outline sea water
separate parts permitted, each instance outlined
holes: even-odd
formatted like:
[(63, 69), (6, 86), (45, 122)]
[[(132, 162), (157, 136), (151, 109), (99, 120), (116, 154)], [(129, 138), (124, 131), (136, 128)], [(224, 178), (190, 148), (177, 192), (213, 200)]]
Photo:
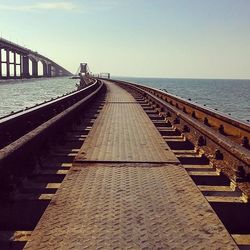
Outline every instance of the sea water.
[[(142, 84), (160, 89), (164, 89), (168, 92), (189, 100), (189, 98), (198, 103), (212, 108), (232, 116), (243, 121), (250, 120), (250, 80), (227, 80), (205, 79), (188, 79), (166, 78), (146, 78), (124, 77), (113, 77), (113, 78)], [(59, 78), (33, 79), (20, 81), (0, 82), (0, 117), (7, 115), (12, 111), (17, 111), (51, 99), (74, 90), (76, 90), (76, 84), (80, 80), (72, 79), (68, 77), (61, 77)]]

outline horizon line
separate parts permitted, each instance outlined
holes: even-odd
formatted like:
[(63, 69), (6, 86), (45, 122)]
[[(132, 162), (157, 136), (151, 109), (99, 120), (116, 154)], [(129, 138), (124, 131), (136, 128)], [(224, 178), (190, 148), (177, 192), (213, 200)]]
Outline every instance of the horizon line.
[(203, 80), (250, 80), (250, 78), (217, 78), (201, 77), (165, 77), (149, 76), (124, 76), (112, 75), (111, 73), (111, 78), (116, 77), (123, 77), (127, 78), (125, 77), (136, 78), (144, 78), (161, 79), (187, 79), (194, 80), (192, 79)]

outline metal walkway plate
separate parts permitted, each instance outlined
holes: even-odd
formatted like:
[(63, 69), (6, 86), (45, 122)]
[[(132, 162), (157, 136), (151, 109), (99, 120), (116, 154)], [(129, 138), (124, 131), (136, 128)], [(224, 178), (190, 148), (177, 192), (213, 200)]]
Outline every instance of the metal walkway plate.
[(33, 232), (25, 248), (30, 250), (79, 249), (146, 249), (210, 249), (238, 249), (235, 243), (206, 200), (171, 151), (167, 146), (154, 126), (143, 110), (127, 92), (113, 84), (108, 84), (108, 98), (103, 110), (94, 125), (74, 163)]
[(97, 119), (83, 146), (80, 150), (75, 160), (77, 162), (87, 161), (102, 162), (158, 162), (179, 163), (179, 162), (159, 133), (150, 119), (142, 108), (128, 92), (114, 84), (107, 84), (108, 92), (107, 100), (101, 113)]
[(170, 249), (237, 249), (236, 245), (205, 199), (195, 186), (185, 171), (181, 166), (157, 164), (108, 164), (91, 164), (84, 167), (73, 167), (53, 199), (32, 235), (25, 249), (66, 249)]

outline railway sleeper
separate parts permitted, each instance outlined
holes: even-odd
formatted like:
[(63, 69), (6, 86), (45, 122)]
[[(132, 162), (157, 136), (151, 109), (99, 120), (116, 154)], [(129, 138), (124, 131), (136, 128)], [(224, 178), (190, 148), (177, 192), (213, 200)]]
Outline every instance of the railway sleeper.
[(158, 130), (162, 136), (181, 136), (181, 132), (179, 130), (171, 128), (167, 128), (167, 127), (165, 128), (157, 127)]
[(183, 140), (185, 141), (169, 141), (167, 142), (170, 148), (170, 149), (175, 150), (193, 150), (194, 148), (194, 144), (192, 143), (188, 140)]
[(164, 117), (161, 116), (157, 114), (150, 114), (148, 115), (150, 119), (154, 122), (155, 121), (164, 121), (165, 120)]
[(155, 120), (151, 119), (151, 120), (157, 128), (163, 127), (161, 128), (170, 127), (172, 126), (167, 125), (165, 120), (164, 119), (160, 120), (159, 119)]
[(164, 136), (163, 138), (165, 139), (166, 143), (173, 142), (184, 142), (185, 140), (186, 139), (182, 136)]
[(144, 111), (148, 114), (154, 114), (155, 115), (159, 113), (152, 108), (148, 108), (150, 109), (144, 109)]
[(158, 116), (161, 117), (161, 113), (155, 114), (147, 112), (148, 115), (158, 129), (168, 145), (173, 151), (194, 182), (211, 205), (239, 247), (241, 250), (250, 249), (250, 204), (240, 189), (233, 185), (230, 179), (222, 173), (220, 169), (214, 167), (208, 158), (204, 154), (198, 155), (195, 146), (190, 140), (186, 139), (185, 134), (174, 128), (171, 132)]
[[(0, 202), (0, 249), (7, 249), (16, 250), (23, 249), (31, 233), (34, 229), (56, 191), (60, 186), (68, 171), (71, 167), (75, 155), (81, 146), (91, 128), (84, 130), (89, 122), (87, 119), (92, 119), (97, 117), (93, 113), (86, 118), (85, 117), (72, 126), (65, 128), (64, 133), (60, 135), (60, 140), (55, 140), (51, 139), (48, 146), (44, 152), (40, 152), (39, 163), (34, 162), (33, 171), (26, 176), (21, 177), (22, 182), (15, 186), (15, 189), (11, 197), (6, 198)], [(72, 138), (72, 136), (78, 139), (78, 141), (67, 140), (67, 137)], [(72, 132), (72, 127), (78, 131)]]

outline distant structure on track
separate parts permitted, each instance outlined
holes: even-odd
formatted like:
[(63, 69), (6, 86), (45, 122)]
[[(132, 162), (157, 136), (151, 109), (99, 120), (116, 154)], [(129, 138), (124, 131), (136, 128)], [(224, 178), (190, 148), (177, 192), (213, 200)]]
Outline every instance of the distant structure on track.
[(106, 73), (101, 73), (93, 74), (90, 70), (87, 63), (80, 63), (80, 66), (78, 67), (76, 75), (80, 77), (83, 76), (89, 77), (104, 78), (110, 79), (110, 73), (104, 72)]

